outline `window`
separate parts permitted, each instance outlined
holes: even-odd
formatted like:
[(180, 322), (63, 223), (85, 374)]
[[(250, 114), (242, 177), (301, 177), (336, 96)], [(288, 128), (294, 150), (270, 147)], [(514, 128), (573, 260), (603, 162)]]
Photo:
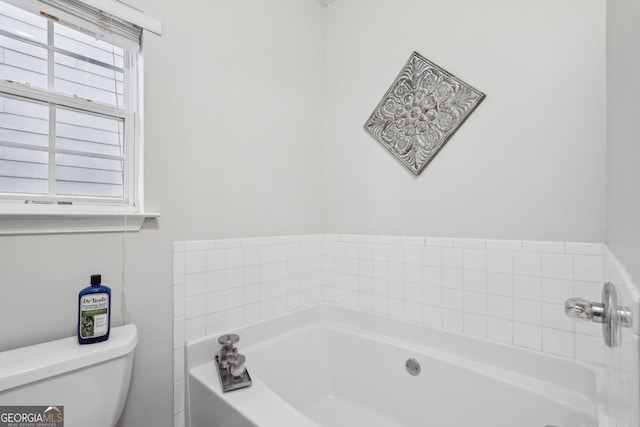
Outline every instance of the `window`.
[(141, 194), (138, 176), (141, 169), (139, 100), (140, 39), (142, 28), (119, 20), (74, 0), (0, 0), (0, 192), (1, 210), (9, 210), (17, 204), (21, 210), (43, 204), (54, 210), (61, 208), (86, 211), (135, 213), (139, 211)]

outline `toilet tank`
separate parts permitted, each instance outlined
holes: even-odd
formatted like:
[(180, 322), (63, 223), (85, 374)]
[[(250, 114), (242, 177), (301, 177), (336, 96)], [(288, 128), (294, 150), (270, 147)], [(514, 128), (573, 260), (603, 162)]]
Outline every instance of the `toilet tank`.
[(135, 325), (112, 328), (109, 340), (104, 342), (86, 345), (79, 345), (76, 337), (72, 337), (8, 351), (0, 353), (0, 406), (12, 405), (29, 406), (63, 406), (64, 416), (64, 427), (113, 427), (118, 421), (126, 400), (130, 382), (133, 363), (134, 351), (138, 341), (137, 329)]

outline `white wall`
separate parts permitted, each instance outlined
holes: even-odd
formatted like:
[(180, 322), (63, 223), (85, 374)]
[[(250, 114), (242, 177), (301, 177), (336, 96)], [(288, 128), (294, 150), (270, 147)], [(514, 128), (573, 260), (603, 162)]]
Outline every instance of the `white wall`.
[[(470, 0), (338, 0), (326, 9), (325, 82), (326, 86), (325, 201), (327, 232), (342, 233), (421, 235), (572, 241), (602, 241), (605, 237), (606, 166), (605, 5), (601, 0), (535, 1), (486, 0), (481, 2)], [(488, 95), (484, 101), (417, 179), (361, 128), (414, 49)]]
[[(164, 23), (163, 37), (145, 35), (145, 155), (146, 201), (148, 210), (163, 213), (159, 221), (148, 221), (141, 232), (126, 235), (126, 278), (129, 308), (140, 333), (130, 397), (121, 426), (172, 426), (172, 254), (174, 241), (235, 236), (315, 233), (322, 231), (322, 150), (321, 146), (322, 84), (322, 9), (317, 0), (247, 0), (240, 2), (187, 0), (180, 2), (145, 0), (133, 0), (129, 2)], [(114, 292), (114, 324), (119, 324), (122, 263), (122, 234), (0, 237), (0, 282), (3, 288), (0, 304), (0, 351), (75, 334), (77, 292), (87, 284), (90, 273), (101, 273)]]
[(202, 236), (202, 228), (222, 236), (277, 234), (284, 230), (315, 231), (321, 227), (322, 206), (317, 194), (322, 191), (321, 142), (320, 104), (313, 101), (321, 99), (321, 23), (318, 4), (313, 0), (279, 0), (266, 4), (257, 0), (228, 3), (190, 0), (186, 3), (157, 2), (150, 0), (139, 0), (133, 3), (164, 21), (163, 37), (147, 36), (146, 41), (146, 62), (147, 170), (152, 185), (148, 193), (150, 200), (166, 198), (168, 192), (174, 192), (172, 203), (162, 208), (163, 213), (175, 213), (190, 220), (178, 223), (182, 234)]
[(608, 184), (607, 188), (608, 200), (608, 245), (628, 270), (636, 283), (640, 280), (640, 192), (637, 187), (640, 180), (640, 169), (637, 164), (640, 157), (640, 105), (638, 101), (640, 94), (640, 55), (636, 46), (640, 38), (640, 5), (637, 1), (627, 0), (608, 0), (607, 5), (607, 54), (608, 136)]

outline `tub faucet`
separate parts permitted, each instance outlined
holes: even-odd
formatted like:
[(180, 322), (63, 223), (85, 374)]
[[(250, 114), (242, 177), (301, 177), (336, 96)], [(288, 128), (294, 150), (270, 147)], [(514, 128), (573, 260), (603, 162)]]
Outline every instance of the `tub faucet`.
[(239, 336), (235, 334), (227, 334), (219, 337), (218, 339), (218, 343), (220, 346), (218, 353), (218, 361), (220, 366), (226, 369), (228, 366), (228, 359), (230, 355), (238, 356), (238, 350), (235, 346), (239, 341)]
[(251, 378), (245, 366), (246, 357), (238, 352), (236, 345), (239, 341), (239, 336), (235, 334), (224, 334), (217, 339), (220, 346), (218, 352), (215, 356), (215, 360), (223, 392), (234, 390), (247, 387), (252, 384)]

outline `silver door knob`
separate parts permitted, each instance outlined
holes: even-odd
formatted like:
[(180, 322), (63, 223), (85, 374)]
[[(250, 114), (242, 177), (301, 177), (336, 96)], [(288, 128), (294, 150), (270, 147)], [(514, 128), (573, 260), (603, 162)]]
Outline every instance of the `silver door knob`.
[(611, 283), (607, 283), (603, 286), (602, 295), (602, 303), (596, 302), (591, 302), (582, 298), (570, 298), (565, 303), (565, 313), (570, 317), (579, 320), (591, 321), (602, 324), (603, 335), (606, 346), (615, 347), (621, 345), (621, 327), (631, 327), (632, 320), (632, 316), (629, 308), (618, 305), (618, 296), (615, 286)]
[(565, 313), (570, 317), (579, 320), (584, 320), (586, 321), (591, 320), (598, 323), (604, 323), (605, 309), (603, 303), (593, 303), (583, 298), (570, 298), (565, 303)]

